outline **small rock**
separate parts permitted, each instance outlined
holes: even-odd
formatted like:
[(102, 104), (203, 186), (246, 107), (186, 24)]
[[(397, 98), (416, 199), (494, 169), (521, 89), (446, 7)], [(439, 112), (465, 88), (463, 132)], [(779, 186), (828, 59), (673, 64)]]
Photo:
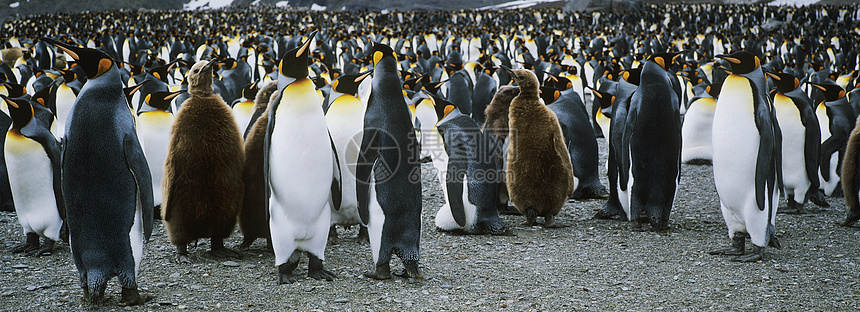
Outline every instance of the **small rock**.
[(625, 291), (629, 291), (630, 289), (630, 288), (625, 286), (620, 288), (622, 289), (620, 290)]
[(185, 309), (188, 308), (184, 305), (180, 305), (176, 308), (181, 309)]
[(157, 282), (155, 286), (159, 288), (163, 288), (167, 286), (167, 284), (163, 282)]
[(175, 279), (180, 277), (180, 273), (176, 272), (178, 273), (174, 273), (170, 275), (169, 274), (169, 278)]
[(451, 289), (453, 288), (452, 285), (448, 284), (445, 284), (440, 287), (443, 289)]
[(686, 279), (685, 282), (691, 283), (695, 283), (697, 282), (693, 279)]
[(191, 285), (190, 288), (194, 290), (199, 290), (203, 288), (203, 286), (195, 284), (196, 285)]
[(13, 295), (15, 293), (12, 291), (7, 291), (9, 292), (5, 292), (1, 295), (4, 297), (8, 297)]
[(332, 301), (335, 303), (347, 303), (350, 301), (346, 298), (339, 298)]
[(234, 261), (224, 261), (226, 262), (222, 262), (222, 265), (229, 267), (239, 267), (240, 265), (240, 264)]
[(38, 289), (40, 287), (38, 287), (34, 285), (30, 285), (26, 286), (26, 288), (28, 291), (33, 291)]
[(439, 297), (441, 298), (439, 299), (445, 300), (449, 299), (449, 297), (445, 295), (443, 295)]
[(18, 265), (13, 265), (12, 268), (15, 269), (24, 269), (31, 268), (28, 265), (24, 264), (16, 264)]

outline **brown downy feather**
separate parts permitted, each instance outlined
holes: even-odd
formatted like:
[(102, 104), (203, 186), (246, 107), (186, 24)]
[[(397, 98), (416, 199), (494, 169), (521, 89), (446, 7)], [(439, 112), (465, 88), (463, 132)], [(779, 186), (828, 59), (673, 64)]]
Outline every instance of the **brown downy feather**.
[(488, 106), (485, 108), (485, 122), (482, 127), (483, 132), (489, 131), (494, 134), (499, 143), (502, 144), (509, 133), (509, 109), (512, 99), (519, 94), (519, 87), (509, 85), (500, 87)]
[[(168, 237), (173, 244), (186, 244), (198, 238), (226, 238), (232, 233), (236, 223), (236, 216), (242, 204), (244, 189), (242, 177), (244, 162), (244, 154), (241, 136), (230, 108), (219, 95), (203, 92), (190, 82), (191, 97), (184, 102), (172, 128), (164, 172), (162, 218)], [(203, 75), (211, 75), (211, 71), (204, 71)], [(206, 78), (199, 80), (206, 83)]]
[(259, 109), (267, 109), (267, 108), (278, 88), (277, 83), (275, 82), (270, 82), (259, 89), (255, 98), (255, 103), (253, 109), (255, 112)]
[(848, 141), (842, 165), (841, 175), (842, 179), (841, 183), (845, 200), (848, 207), (846, 220), (842, 222), (842, 225), (849, 226), (860, 220), (860, 200), (858, 197), (858, 190), (860, 190), (860, 179), (858, 179), (858, 161), (860, 161), (860, 116), (857, 121)]
[(574, 191), (574, 179), (572, 173), (572, 166), (566, 146), (563, 139), (560, 126), (554, 113), (539, 101), (538, 82), (534, 74), (526, 70), (518, 70), (518, 72), (528, 72), (524, 81), (518, 81), (520, 92), (511, 102), (509, 116), (510, 129), (507, 162), (507, 189), (514, 206), (524, 214), (533, 209), (539, 216), (557, 215)]
[(245, 141), (244, 149), (246, 158), (243, 175), (245, 193), (241, 210), (238, 218), (239, 228), (244, 237), (242, 247), (247, 248), (256, 238), (270, 238), (268, 218), (266, 216), (266, 203), (268, 199), (266, 195), (266, 186), (264, 168), (264, 140), (267, 133), (268, 117), (269, 113), (268, 104), (264, 104), (266, 109), (253, 125)]

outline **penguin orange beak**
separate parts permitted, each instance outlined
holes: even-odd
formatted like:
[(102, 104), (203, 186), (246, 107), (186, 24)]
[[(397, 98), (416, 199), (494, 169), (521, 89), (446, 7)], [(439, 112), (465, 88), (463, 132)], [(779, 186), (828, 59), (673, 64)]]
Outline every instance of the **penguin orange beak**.
[(716, 55), (715, 57), (723, 59), (728, 61), (734, 64), (740, 64), (741, 62), (740, 60), (736, 58), (730, 57), (727, 55), (719, 54), (721, 55)]

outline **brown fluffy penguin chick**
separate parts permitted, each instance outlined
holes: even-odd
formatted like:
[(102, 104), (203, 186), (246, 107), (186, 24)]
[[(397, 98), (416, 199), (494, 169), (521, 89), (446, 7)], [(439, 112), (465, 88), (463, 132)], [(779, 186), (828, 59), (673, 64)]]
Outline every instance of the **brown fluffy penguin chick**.
[(507, 85), (500, 87), (485, 110), (485, 122), (482, 127), (482, 132), (491, 131), (499, 142), (504, 142), (509, 133), (509, 110), (511, 102), (515, 96), (519, 95), (519, 87)]
[(273, 82), (261, 88), (256, 97), (254, 106), (256, 111), (261, 109), (263, 112), (250, 127), (244, 143), (245, 160), (243, 178), (245, 190), (243, 204), (238, 216), (239, 229), (244, 237), (239, 249), (248, 249), (257, 238), (267, 238), (267, 249), (272, 249), (270, 238), (269, 225), (265, 210), (267, 198), (263, 161), (264, 163), (264, 140), (268, 123), (268, 109), (270, 102), (274, 99), (273, 95), (277, 89), (277, 83)]
[(238, 257), (237, 253), (224, 247), (223, 240), (232, 233), (236, 223), (236, 216), (242, 204), (244, 189), (242, 177), (244, 162), (244, 154), (241, 135), (230, 108), (220, 96), (212, 93), (212, 63), (202, 61), (197, 63), (189, 70), (188, 77), (190, 97), (184, 102), (172, 128), (164, 172), (162, 220), (170, 241), (177, 246), (177, 261), (188, 262), (187, 244), (199, 238), (211, 238), (211, 253), (218, 257)]
[(553, 219), (558, 214), (570, 195), (574, 193), (574, 180), (570, 158), (555, 114), (539, 100), (539, 83), (534, 73), (528, 70), (519, 69), (508, 72), (520, 87), (520, 92), (511, 102), (509, 114), (509, 125), (510, 129), (507, 159), (506, 183), (509, 195), (514, 206), (527, 217), (527, 225), (534, 225), (537, 215), (545, 218), (544, 227), (560, 227)]
[(841, 173), (843, 193), (848, 209), (847, 215), (846, 219), (838, 224), (845, 226), (850, 226), (860, 220), (860, 198), (858, 198), (858, 191), (860, 191), (860, 178), (858, 170), (858, 162), (860, 162), (860, 117), (858, 117), (855, 126), (850, 135), (843, 160)]

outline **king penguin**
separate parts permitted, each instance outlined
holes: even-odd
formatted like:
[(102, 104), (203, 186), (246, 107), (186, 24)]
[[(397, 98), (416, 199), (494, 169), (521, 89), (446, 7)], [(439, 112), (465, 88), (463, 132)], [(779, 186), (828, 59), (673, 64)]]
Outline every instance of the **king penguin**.
[(436, 214), (435, 224), (441, 231), (454, 231), (472, 234), (512, 235), (514, 234), (499, 217), (496, 207), (501, 176), (500, 166), (491, 155), (494, 138), (492, 134), (481, 132), (479, 127), (473, 119), (459, 111), (453, 103), (429, 94), (439, 120), (433, 129), (438, 132), (444, 148), (433, 155), (433, 163), (436, 167), (446, 201)]
[(857, 169), (860, 164), (860, 118), (858, 118), (852, 131), (847, 144), (841, 172), (842, 181), (842, 185), (845, 201), (848, 207), (846, 219), (838, 223), (843, 226), (850, 226), (856, 223), (860, 218), (860, 170)]
[(820, 84), (810, 83), (812, 89), (821, 91), (823, 100), (816, 107), (816, 114), (818, 118), (821, 131), (820, 170), (820, 186), (826, 196), (841, 197), (840, 177), (841, 161), (844, 156), (845, 149), (852, 127), (851, 123), (857, 117), (847, 100), (845, 91), (839, 86), (831, 82), (827, 84)]
[(240, 131), (243, 135), (251, 124), (251, 118), (254, 112), (255, 96), (258, 91), (258, 85), (259, 81), (257, 81), (245, 86), (241, 91), (241, 98), (235, 100), (232, 104), (232, 111)]
[(422, 277), (419, 271), (422, 194), (421, 187), (421, 172), (418, 160), (419, 146), (414, 134), (410, 114), (401, 91), (401, 83), (397, 68), (397, 57), (388, 45), (375, 43), (371, 52), (374, 73), (364, 119), (364, 130), (356, 170), (356, 195), (358, 200), (360, 217), (368, 229), (375, 270), (363, 275), (376, 279), (391, 279), (390, 266), (391, 254), (397, 254), (406, 269), (399, 275), (418, 278)]
[[(153, 198), (155, 207), (160, 207), (162, 203), (162, 185), (164, 173), (164, 164), (167, 156), (171, 130), (175, 119), (174, 115), (168, 111), (170, 107), (171, 100), (175, 99), (180, 94), (186, 92), (184, 90), (173, 92), (157, 91), (147, 95), (144, 100), (145, 106), (138, 112), (137, 121), (138, 131), (143, 149), (146, 156), (153, 183)], [(160, 214), (157, 208), (156, 213)]]
[(669, 217), (680, 178), (681, 129), (678, 99), (672, 88), (671, 78), (667, 71), (680, 53), (661, 53), (650, 56), (641, 69), (639, 90), (631, 97), (621, 144), (619, 171), (619, 192), (621, 203), (630, 221), (636, 221), (640, 224), (650, 222), (652, 231), (660, 231), (668, 229)]
[[(762, 259), (765, 246), (782, 248), (775, 234), (775, 221), (781, 180), (781, 133), (771, 104), (767, 96), (766, 81), (757, 56), (745, 51), (739, 51), (728, 55), (716, 55), (730, 63), (732, 74), (726, 78), (718, 98), (713, 125), (713, 161), (714, 181), (720, 199), (721, 209), (728, 229), (728, 233), (733, 242), (732, 246), (709, 252), (716, 255), (739, 255), (733, 261), (754, 262)], [(752, 253), (745, 255), (744, 245), (747, 235), (754, 246)]]
[[(327, 125), (336, 149), (340, 166), (342, 168), (354, 169), (355, 164), (358, 159), (359, 139), (363, 131), (364, 108), (356, 95), (359, 86), (363, 80), (370, 76), (372, 71), (355, 75), (343, 75), (332, 83), (332, 91), (329, 95), (327, 105), (328, 109), (325, 115)], [(364, 242), (369, 242), (367, 228), (361, 222), (358, 212), (358, 204), (355, 191), (356, 180), (352, 170), (346, 170), (343, 175), (342, 182), (343, 193), (340, 208), (332, 207), (331, 226), (329, 233), (329, 237), (333, 238), (337, 237), (336, 224), (345, 227), (356, 225), (360, 225), (358, 240)]]
[(213, 94), (212, 81), (212, 66), (214, 62), (200, 61), (193, 65), (188, 76), (190, 98), (185, 101), (176, 117), (172, 127), (165, 160), (162, 187), (163, 202), (161, 211), (163, 223), (170, 242), (176, 246), (176, 260), (180, 263), (189, 263), (187, 244), (199, 238), (210, 238), (211, 254), (217, 257), (238, 257), (237, 253), (224, 247), (223, 240), (233, 232), (236, 222), (236, 216), (242, 204), (244, 189), (242, 177), (244, 158), (242, 138), (229, 107), (219, 95)]
[(712, 142), (713, 115), (716, 108), (717, 98), (720, 91), (720, 85), (708, 85), (704, 91), (691, 99), (689, 105), (686, 109), (682, 126), (682, 148), (681, 161), (684, 163), (698, 165), (707, 165), (712, 164)]
[[(25, 252), (31, 256), (51, 255), (55, 242), (61, 238), (68, 240), (67, 231), (64, 227), (65, 211), (62, 195), (60, 173), (60, 151), (59, 144), (51, 133), (48, 126), (38, 119), (34, 118), (34, 107), (24, 98), (10, 99), (0, 94), (8, 106), (13, 123), (7, 134), (4, 146), (5, 160), (18, 219), (26, 235), (26, 242), (11, 249), (13, 253)], [(44, 245), (40, 246), (39, 237), (43, 239)]]
[(106, 54), (98, 50), (71, 46), (45, 37), (46, 42), (57, 46), (79, 63), (88, 78), (69, 114), (61, 164), (62, 191), (67, 214), (72, 256), (78, 270), (85, 301), (92, 305), (101, 305), (108, 280), (117, 275), (122, 288), (120, 305), (135, 305), (144, 303), (146, 299), (138, 293), (136, 278), (143, 252), (143, 240), (148, 240), (152, 232), (153, 206), (151, 176), (135, 130), (134, 119), (124, 97), (119, 71), (114, 61)]
[(327, 129), (323, 110), (313, 83), (308, 77), (308, 61), (311, 45), (317, 32), (313, 31), (304, 43), (286, 53), (279, 64), (278, 97), (269, 108), (267, 134), (264, 144), (264, 167), (267, 178), (269, 222), (279, 284), (297, 282), (298, 278), (293, 272), (299, 264), (301, 251), (308, 255), (308, 276), (317, 279), (333, 280), (336, 276), (332, 272), (325, 270), (323, 263), (331, 216), (330, 209), (340, 207), (340, 170), (332, 141)]
[(771, 97), (783, 139), (782, 144), (782, 166), (784, 195), (787, 201), (787, 212), (794, 213), (802, 213), (804, 205), (808, 199), (820, 206), (829, 206), (819, 190), (819, 182), (818, 171), (819, 167), (820, 131), (818, 120), (807, 95), (799, 88), (800, 80), (790, 74), (769, 72), (765, 74), (773, 81), (777, 88)]
[(549, 228), (562, 226), (555, 221), (555, 217), (574, 192), (576, 185), (569, 154), (556, 115), (540, 101), (538, 79), (532, 71), (523, 69), (512, 70), (502, 67), (520, 87), (519, 94), (511, 101), (509, 113), (510, 134), (508, 138), (506, 183), (509, 196), (516, 209), (525, 215), (527, 225), (535, 225), (535, 218), (539, 216), (545, 218), (544, 227)]

